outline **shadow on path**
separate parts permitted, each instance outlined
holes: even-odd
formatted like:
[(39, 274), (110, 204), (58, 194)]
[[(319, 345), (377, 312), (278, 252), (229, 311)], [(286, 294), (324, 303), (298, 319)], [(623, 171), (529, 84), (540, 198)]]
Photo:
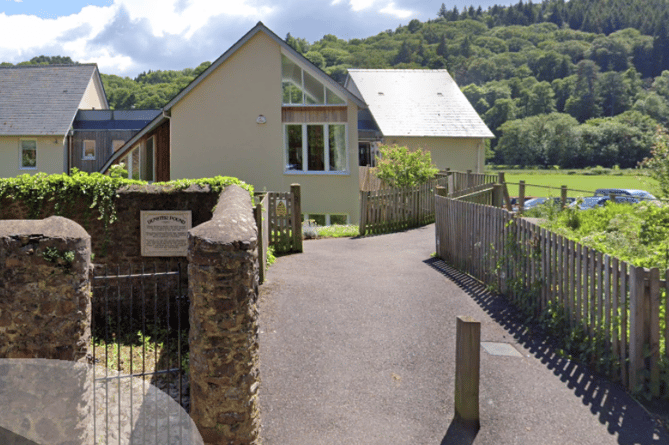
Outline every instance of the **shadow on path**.
[[(610, 382), (596, 375), (585, 366), (560, 356), (556, 352), (553, 339), (537, 330), (528, 329), (529, 325), (523, 322), (518, 311), (501, 296), (489, 292), (481, 283), (470, 276), (455, 269), (437, 257), (423, 261), (456, 284), (474, 300), (485, 312), (537, 358), (574, 392), (598, 419), (602, 424), (607, 426), (609, 433), (618, 435), (618, 443), (622, 445), (652, 445), (669, 443), (669, 434), (660, 420), (654, 418), (619, 385)], [(470, 445), (473, 441), (469, 442), (457, 439), (457, 426), (452, 423), (441, 445), (462, 444)]]
[(440, 445), (472, 445), (478, 433), (479, 429), (470, 425), (463, 424), (454, 418), (451, 423), (445, 436)]

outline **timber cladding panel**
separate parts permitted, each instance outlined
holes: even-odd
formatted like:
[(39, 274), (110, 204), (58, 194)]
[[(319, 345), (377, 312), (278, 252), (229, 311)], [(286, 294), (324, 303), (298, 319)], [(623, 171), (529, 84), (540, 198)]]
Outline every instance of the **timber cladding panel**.
[[(75, 130), (69, 149), (70, 151), (70, 166), (89, 173), (101, 171), (100, 170), (113, 153), (113, 141), (119, 140), (126, 141), (130, 139), (136, 132), (136, 130)], [(95, 141), (95, 155), (94, 159), (84, 159), (84, 141)]]
[(347, 111), (347, 106), (333, 107), (315, 107), (282, 107), (282, 123), (326, 123), (330, 122), (335, 123), (344, 123), (348, 122)]

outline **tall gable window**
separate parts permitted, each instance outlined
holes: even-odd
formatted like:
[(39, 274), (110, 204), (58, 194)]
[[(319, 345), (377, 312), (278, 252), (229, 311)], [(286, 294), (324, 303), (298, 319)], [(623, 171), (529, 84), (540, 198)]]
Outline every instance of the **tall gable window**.
[(282, 103), (285, 105), (342, 105), (346, 102), (333, 92), (322, 83), (283, 54), (282, 56), (282, 86), (283, 94)]
[(84, 140), (83, 143), (83, 148), (82, 159), (85, 160), (94, 160), (95, 158), (95, 147), (96, 145), (95, 140)]

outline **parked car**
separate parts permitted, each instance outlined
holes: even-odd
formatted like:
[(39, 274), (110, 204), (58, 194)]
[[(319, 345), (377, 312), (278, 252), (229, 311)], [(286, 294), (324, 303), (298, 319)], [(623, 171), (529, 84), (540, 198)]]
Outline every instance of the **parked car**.
[[(524, 202), (524, 210), (530, 209), (534, 207), (552, 202), (555, 205), (561, 205), (561, 198), (557, 197), (536, 197), (538, 198), (529, 199)], [(568, 197), (566, 203), (570, 204), (575, 201), (575, 198)]]
[(618, 197), (622, 197), (627, 196), (633, 197), (639, 200), (656, 200), (657, 198), (653, 195), (647, 191), (634, 189), (623, 189), (612, 188), (608, 189), (596, 189), (594, 196), (609, 196), (612, 194)]
[[(610, 201), (610, 196), (599, 196), (585, 197), (571, 204), (571, 207), (577, 206), (579, 209), (583, 210), (590, 209), (595, 207), (604, 206), (607, 201)], [(614, 202), (621, 203), (628, 203), (632, 204), (641, 202), (643, 200), (632, 196), (614, 196)]]

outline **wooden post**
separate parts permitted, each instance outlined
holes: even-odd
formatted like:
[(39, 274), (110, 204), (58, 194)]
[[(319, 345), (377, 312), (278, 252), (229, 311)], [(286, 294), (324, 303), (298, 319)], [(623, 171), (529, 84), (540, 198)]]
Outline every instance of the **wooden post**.
[(520, 180), (522, 181), (519, 181), (519, 188), (518, 209), (518, 214), (522, 215), (523, 211), (524, 211), (525, 193), (525, 181)]
[(469, 188), (473, 187), (473, 179), (472, 170), (468, 170), (466, 171), (467, 177), (467, 188)]
[(566, 207), (567, 203), (567, 198), (568, 190), (566, 185), (563, 185), (561, 188), (561, 208), (563, 209)]
[(504, 203), (503, 189), (503, 185), (501, 184), (493, 184), (492, 206), (500, 208), (502, 208)]
[(364, 236), (366, 232), (367, 208), (367, 203), (368, 191), (360, 191), (360, 219), (359, 232), (361, 236)]
[(455, 192), (455, 178), (453, 174), (449, 174), (448, 179), (447, 177), (448, 185), (448, 192), (449, 196), (452, 196)]
[(512, 205), (510, 199), (508, 188), (505, 181), (505, 173), (503, 172), (498, 172), (498, 183), (502, 185), (503, 185), (503, 193), (504, 201), (509, 212), (512, 211)]
[(256, 222), (258, 237), (257, 245), (258, 251), (259, 275), (259, 283), (261, 284), (264, 282), (267, 264), (267, 252), (264, 248), (265, 242), (264, 244), (263, 240), (267, 235), (263, 230), (263, 220), (262, 203), (257, 203), (254, 210), (254, 214)]
[(641, 383), (642, 373), (645, 367), (644, 346), (650, 344), (649, 332), (646, 332), (646, 324), (649, 321), (644, 320), (646, 314), (645, 305), (646, 307), (645, 270), (643, 267), (630, 266), (629, 276), (630, 298), (630, 320), (629, 327), (630, 331), (629, 342), (629, 390), (634, 391), (639, 383)]
[(476, 429), (480, 429), (479, 406), (480, 349), (480, 323), (469, 317), (458, 315), (456, 329), (456, 365), (455, 388), (455, 419)]
[(297, 252), (303, 252), (302, 225), (301, 200), (301, 189), (300, 184), (291, 184), (291, 193), (293, 197), (293, 217), (292, 215), (293, 223), (292, 231), (293, 241), (293, 250)]

